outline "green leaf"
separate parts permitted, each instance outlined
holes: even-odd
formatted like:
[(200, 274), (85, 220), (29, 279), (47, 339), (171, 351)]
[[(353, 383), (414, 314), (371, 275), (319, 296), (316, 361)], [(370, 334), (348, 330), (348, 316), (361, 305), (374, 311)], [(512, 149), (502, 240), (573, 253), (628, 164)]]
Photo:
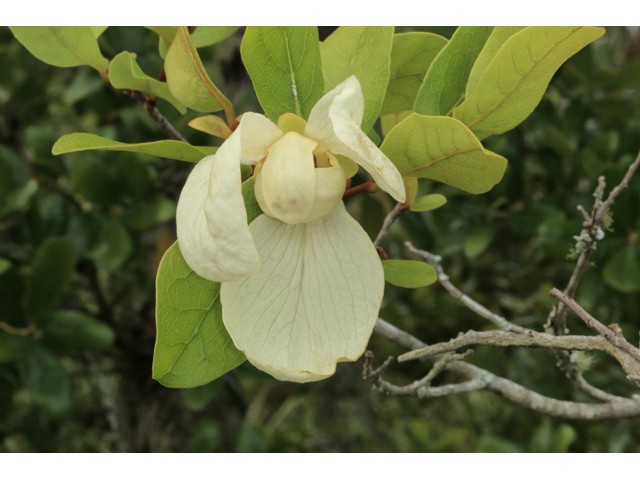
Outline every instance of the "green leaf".
[(383, 137), (386, 137), (393, 127), (402, 122), (402, 121), (413, 113), (411, 110), (395, 113), (382, 116), (380, 120), (380, 124)]
[(220, 284), (206, 280), (191, 270), (184, 259), (176, 242), (166, 252), (160, 264), (157, 276), (157, 336), (153, 364), (153, 378), (165, 386), (177, 388), (190, 388), (208, 383), (241, 364), (245, 359), (244, 355), (236, 349), (222, 322), (222, 307), (219, 296)]
[(23, 384), (28, 392), (32, 402), (46, 410), (51, 415), (57, 416), (68, 412), (72, 406), (72, 390), (71, 379), (68, 372), (58, 358), (47, 349), (39, 347), (34, 349), (32, 353), (23, 359), (19, 365), (19, 369)]
[(55, 348), (59, 348), (67, 350), (80, 350), (84, 349), (95, 350), (105, 350), (110, 348), (114, 344), (115, 338), (115, 332), (107, 325), (91, 317), (77, 311), (63, 310), (59, 310), (53, 314), (43, 334), (43, 341), (48, 345)]
[(34, 345), (34, 343), (26, 337), (15, 335), (0, 331), (0, 363), (13, 361), (24, 357), (31, 349)]
[(60, 238), (52, 237), (44, 241), (35, 255), (27, 285), (27, 313), (39, 324), (43, 323), (46, 316), (55, 308), (66, 291), (69, 287), (78, 257), (78, 253), (75, 246), (71, 240), (65, 237)]
[(86, 256), (94, 261), (99, 268), (109, 271), (115, 271), (122, 267), (133, 251), (133, 243), (130, 235), (127, 230), (118, 219), (112, 218), (102, 228), (97, 242), (86, 255)]
[(418, 178), (408, 176), (404, 176), (403, 181), (405, 188), (406, 196), (406, 200), (404, 204), (405, 208), (411, 209), (416, 200), (418, 192), (419, 186)]
[(233, 133), (223, 119), (215, 115), (209, 115), (207, 116), (199, 117), (192, 120), (187, 124), (192, 128), (211, 135), (226, 139)]
[(344, 26), (339, 28), (328, 37), (320, 46), (325, 94), (354, 74), (361, 84), (365, 102), (364, 116), (360, 128), (367, 133), (375, 122), (380, 112), (389, 81), (391, 55), (394, 27), (360, 27)]
[(437, 273), (431, 266), (424, 262), (409, 260), (383, 260), (384, 275), (387, 282), (399, 287), (406, 288), (417, 288), (426, 286), (434, 283), (437, 279)]
[(553, 438), (551, 444), (550, 452), (555, 453), (566, 453), (571, 445), (578, 437), (576, 430), (571, 426), (567, 424), (560, 424), (554, 433)]
[(436, 34), (423, 32), (411, 32), (394, 35), (391, 54), (390, 77), (380, 115), (384, 115), (413, 109), (416, 97), (431, 63), (440, 51), (447, 43), (447, 39)]
[(433, 179), (474, 194), (483, 193), (489, 190), (501, 180), (507, 165), (507, 160), (499, 155), (484, 149), (479, 140), (458, 120), (448, 117), (436, 117), (424, 116), (414, 113), (391, 130), (380, 148), (397, 167), (402, 174)]
[(460, 120), (481, 138), (494, 134), (503, 133), (515, 127), (530, 115), (541, 99), (553, 75), (566, 60), (604, 33), (604, 29), (593, 27), (528, 27), (509, 38), (498, 51), (470, 96), (454, 110), (454, 117)]
[(465, 88), (473, 65), (494, 27), (475, 27), (463, 26), (458, 28), (446, 46), (441, 50), (436, 58), (432, 63), (419, 90), (413, 110), (417, 113), (436, 116), (449, 116), (454, 108), (464, 100)]
[(102, 33), (109, 27), (107, 26), (93, 26), (89, 27), (91, 28), (93, 35), (95, 39), (99, 38)]
[(100, 150), (123, 151), (148, 154), (156, 156), (196, 163), (206, 156), (215, 153), (218, 147), (196, 147), (180, 141), (170, 140), (133, 144), (128, 144), (115, 141), (100, 137), (96, 135), (85, 133), (75, 133), (62, 136), (54, 145), (51, 152), (55, 155), (67, 153), (90, 150)]
[(473, 232), (465, 239), (464, 246), (464, 253), (467, 258), (471, 260), (474, 259), (485, 251), (491, 243), (495, 234), (495, 229), (490, 226), (484, 226)]
[(227, 38), (240, 28), (239, 26), (198, 26), (191, 36), (194, 47), (199, 48), (209, 46), (219, 42)]
[(212, 82), (205, 69), (195, 47), (192, 42), (187, 29), (179, 26), (176, 36), (167, 53), (165, 61), (165, 70), (168, 86), (172, 94), (182, 103), (188, 107), (201, 112), (210, 112), (222, 110), (224, 105), (231, 107), (231, 103)]
[(247, 27), (241, 46), (242, 59), (251, 78), (260, 103), (267, 115), (275, 122), (282, 114), (293, 113), (307, 119), (312, 108), (322, 96), (324, 92), (317, 27), (286, 27), (271, 26), (267, 27)]
[(637, 246), (631, 245), (626, 245), (615, 253), (604, 266), (603, 273), (605, 281), (617, 290), (627, 293), (631, 293), (640, 291), (640, 262), (638, 258), (638, 251)]
[(430, 194), (418, 198), (412, 206), (411, 211), (417, 212), (421, 212), (430, 211), (438, 208), (446, 204), (447, 200), (443, 195), (439, 194)]
[(108, 60), (102, 56), (93, 29), (87, 26), (19, 26), (17, 27), (9, 27), (17, 40), (37, 58), (46, 63), (59, 67), (72, 67), (82, 65), (88, 65), (94, 67), (105, 79)]
[(256, 218), (263, 213), (261, 209), (255, 196), (254, 187), (254, 181), (252, 177), (243, 183), (242, 188), (243, 197), (245, 204), (249, 224)]
[(153, 96), (165, 99), (175, 107), (181, 114), (185, 114), (187, 110), (171, 93), (166, 83), (161, 82), (146, 75), (141, 69), (135, 59), (136, 55), (129, 52), (120, 52), (111, 62), (109, 66), (109, 79), (114, 87), (120, 89), (127, 89), (140, 91)]
[(147, 28), (153, 31), (158, 34), (165, 43), (168, 48), (171, 45), (175, 38), (178, 27), (174, 26), (147, 26)]
[(503, 44), (513, 35), (526, 27), (515, 26), (496, 26), (489, 37), (477, 58), (470, 73), (466, 88), (465, 96), (467, 97), (472, 93), (489, 64)]

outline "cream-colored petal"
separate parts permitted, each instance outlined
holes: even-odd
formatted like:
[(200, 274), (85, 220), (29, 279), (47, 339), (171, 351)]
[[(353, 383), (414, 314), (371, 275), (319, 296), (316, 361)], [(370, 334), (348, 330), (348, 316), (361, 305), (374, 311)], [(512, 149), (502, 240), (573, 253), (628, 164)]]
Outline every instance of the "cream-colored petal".
[(263, 115), (251, 112), (247, 112), (242, 117), (240, 124), (234, 133), (236, 136), (240, 135), (241, 147), (240, 159), (243, 164), (253, 165), (266, 156), (268, 152), (268, 148), (284, 135), (284, 134), (276, 125)]
[(247, 216), (242, 195), (239, 158), (240, 152), (240, 137), (232, 135), (220, 148), (215, 155), (206, 157), (197, 164), (189, 176), (179, 199), (176, 216), (177, 224), (177, 234), (181, 251), (188, 265), (200, 276), (212, 281), (223, 282), (237, 280), (260, 269), (260, 259), (247, 224)]
[(327, 160), (330, 166), (323, 168), (316, 168), (315, 171), (316, 182), (315, 187), (315, 200), (312, 209), (304, 221), (307, 222), (317, 219), (331, 212), (341, 202), (346, 186), (346, 175), (340, 163), (333, 154), (327, 152)]
[(401, 175), (395, 166), (377, 147), (360, 128), (364, 110), (364, 99), (360, 84), (355, 76), (351, 76), (320, 99), (311, 111), (306, 129), (305, 135), (316, 140), (320, 143), (320, 148), (331, 150), (335, 155), (344, 155), (359, 164), (369, 173), (379, 186), (397, 200), (404, 203), (406, 195)]
[(290, 225), (265, 215), (258, 217), (250, 227), (262, 260), (262, 269), (243, 280), (221, 284), (221, 299), (223, 310), (223, 321), (237, 348), (244, 352), (251, 363), (278, 379), (299, 382), (316, 381), (332, 375), (339, 361), (355, 361), (363, 354), (376, 321), (384, 292), (384, 273), (377, 252), (365, 231), (346, 211), (342, 202), (330, 213), (310, 223)]
[(313, 155), (313, 150), (318, 146), (317, 142), (292, 131), (287, 133), (269, 148), (269, 152), (259, 174), (261, 182), (261, 195), (257, 197), (258, 201), (265, 203), (270, 215), (286, 223), (295, 224), (304, 221), (312, 210), (315, 198), (316, 178)]

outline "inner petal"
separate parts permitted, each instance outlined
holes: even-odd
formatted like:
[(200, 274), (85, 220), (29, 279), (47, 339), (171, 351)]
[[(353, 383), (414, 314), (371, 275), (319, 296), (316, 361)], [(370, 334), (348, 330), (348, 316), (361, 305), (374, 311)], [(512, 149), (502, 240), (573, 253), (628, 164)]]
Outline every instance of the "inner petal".
[(313, 152), (319, 143), (292, 131), (287, 133), (280, 139), (272, 145), (259, 173), (261, 186), (261, 197), (271, 215), (286, 223), (293, 224), (303, 222), (308, 216), (314, 204), (316, 192), (316, 179)]

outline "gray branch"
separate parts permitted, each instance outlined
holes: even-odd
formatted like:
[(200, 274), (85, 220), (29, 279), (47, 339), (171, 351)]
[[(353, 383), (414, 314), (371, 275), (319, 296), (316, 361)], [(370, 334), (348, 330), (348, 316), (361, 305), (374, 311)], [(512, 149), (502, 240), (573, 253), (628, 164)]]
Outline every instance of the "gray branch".
[(411, 242), (405, 242), (405, 246), (413, 253), (420, 257), (435, 269), (440, 283), (451, 295), (462, 303), (468, 308), (482, 317), (492, 322), (502, 330), (520, 333), (524, 333), (532, 331), (514, 324), (502, 317), (493, 313), (485, 307), (480, 304), (463, 293), (449, 281), (449, 277), (444, 271), (441, 264), (442, 258), (429, 252), (415, 248)]
[[(512, 402), (540, 413), (566, 418), (585, 420), (595, 420), (615, 418), (624, 418), (640, 416), (640, 400), (622, 399), (618, 401), (598, 404), (590, 404), (553, 399), (539, 394), (507, 379), (494, 375), (487, 371), (463, 361), (453, 361), (446, 366), (446, 370), (459, 375), (468, 380), (477, 380), (470, 386), (474, 389), (482, 383), (487, 382), (482, 389), (495, 393)], [(378, 318), (374, 331), (409, 351), (427, 346), (424, 342), (381, 319)]]

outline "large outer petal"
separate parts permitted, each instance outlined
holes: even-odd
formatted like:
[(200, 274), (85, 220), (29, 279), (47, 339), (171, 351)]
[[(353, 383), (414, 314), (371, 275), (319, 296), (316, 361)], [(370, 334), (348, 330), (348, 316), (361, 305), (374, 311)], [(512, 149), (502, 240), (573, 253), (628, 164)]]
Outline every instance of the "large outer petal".
[(379, 257), (371, 241), (360, 225), (346, 211), (341, 202), (333, 212), (310, 223), (289, 225), (265, 215), (258, 217), (250, 226), (263, 262), (261, 270), (249, 277), (235, 282), (223, 283), (221, 289), (221, 299), (223, 307), (223, 321), (237, 348), (244, 352), (251, 363), (278, 379), (299, 382), (317, 381), (334, 374), (337, 361), (355, 361), (364, 351), (376, 321), (384, 292), (384, 274)]
[(218, 282), (224, 282), (236, 280), (254, 272), (260, 268), (260, 259), (247, 224), (247, 216), (241, 189), (240, 158), (240, 136), (233, 134), (220, 148), (215, 155), (206, 157), (197, 164), (189, 176), (180, 196), (177, 209), (177, 234), (181, 251), (188, 265), (201, 277)]
[(355, 76), (351, 76), (320, 99), (311, 112), (304, 134), (320, 143), (320, 148), (331, 150), (335, 154), (343, 155), (351, 159), (363, 167), (373, 178), (380, 187), (401, 202), (405, 202), (405, 190), (401, 175), (395, 166), (377, 147), (360, 128), (364, 110), (364, 99), (360, 85)]
[(308, 217), (314, 205), (316, 193), (316, 177), (313, 153), (314, 149), (318, 146), (318, 142), (294, 132), (288, 132), (270, 147), (268, 155), (259, 173), (261, 185), (258, 201), (267, 205), (265, 211), (284, 222), (292, 224), (300, 223)]

